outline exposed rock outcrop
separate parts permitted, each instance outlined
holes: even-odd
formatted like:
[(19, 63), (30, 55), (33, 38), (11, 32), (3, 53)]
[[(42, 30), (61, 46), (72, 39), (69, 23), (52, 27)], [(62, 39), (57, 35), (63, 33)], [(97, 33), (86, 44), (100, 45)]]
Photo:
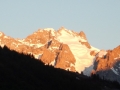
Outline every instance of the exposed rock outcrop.
[(80, 37), (81, 37), (86, 40), (87, 40), (85, 33), (82, 31), (79, 33)]
[(53, 60), (54, 62), (54, 60), (56, 56), (55, 57), (55, 52), (50, 51), (49, 49), (45, 49), (43, 52), (43, 53), (40, 59), (42, 61), (46, 64), (50, 64)]
[(90, 49), (91, 47), (89, 43), (87, 42), (81, 42), (81, 44), (86, 46), (86, 47)]
[(83, 46), (84, 44), (87, 48), (91, 48), (91, 47), (87, 40), (85, 33), (82, 31), (79, 33), (79, 35), (83, 40), (80, 41)]
[(91, 57), (92, 56), (94, 56), (99, 52), (97, 52), (93, 50), (93, 51), (90, 52)]
[(25, 42), (27, 42), (35, 44), (41, 43), (42, 44), (48, 43), (47, 42), (55, 36), (52, 34), (53, 29), (51, 28), (49, 29), (47, 29), (43, 30), (45, 29), (40, 29), (36, 32), (34, 32), (34, 33), (30, 35), (25, 38)]
[(104, 52), (102, 51), (99, 52), (97, 56), (96, 54), (96, 59), (94, 63), (94, 67), (92, 73), (94, 74), (98, 74), (103, 78), (104, 76), (105, 79), (116, 80), (119, 82), (120, 82), (120, 46), (117, 47), (112, 50), (109, 50), (105, 52), (104, 50)]
[[(74, 65), (76, 60), (75, 59), (71, 51), (70, 50), (69, 46), (68, 45), (56, 42), (56, 45), (55, 42), (54, 40), (52, 44), (52, 41), (49, 47), (50, 48), (45, 48), (41, 57), (40, 56), (40, 60), (44, 62), (46, 64), (52, 65), (51, 64), (55, 66), (57, 68), (61, 68), (66, 70), (75, 71)], [(57, 47), (53, 49), (52, 48), (52, 52), (51, 50), (52, 46)]]
[(69, 49), (68, 45), (64, 44), (61, 44), (59, 51), (60, 49), (60, 51), (56, 59), (56, 63), (55, 67), (59, 68), (68, 69), (73, 71), (74, 69), (75, 68), (71, 66), (74, 65), (76, 60), (75, 59), (71, 51), (70, 52), (70, 47)]

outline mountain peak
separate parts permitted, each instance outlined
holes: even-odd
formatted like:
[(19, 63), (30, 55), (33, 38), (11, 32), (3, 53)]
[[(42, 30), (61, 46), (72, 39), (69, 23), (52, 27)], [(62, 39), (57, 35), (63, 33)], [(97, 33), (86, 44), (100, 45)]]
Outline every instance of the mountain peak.
[[(31, 54), (35, 56), (34, 57), (38, 59), (38, 58), (39, 56), (42, 58), (39, 58), (41, 60), (46, 64), (50, 64), (59, 68), (61, 68), (67, 70), (75, 71), (80, 72), (86, 67), (87, 67), (92, 64), (92, 60), (93, 56), (90, 55), (91, 49), (90, 49), (91, 47), (89, 43), (87, 42), (86, 37), (83, 31), (78, 34), (78, 33), (71, 30), (67, 29), (63, 27), (62, 27), (57, 31), (56, 32), (53, 28), (49, 28), (39, 29), (35, 32), (33, 34), (29, 35), (24, 39), (22, 40), (18, 39), (6, 38), (1, 39), (3, 44), (9, 46), (11, 50), (15, 50), (19, 52), (27, 54)], [(60, 48), (61, 44), (63, 46), (61, 50)], [(82, 65), (83, 61), (86, 64)], [(2, 32), (1, 35), (3, 35)], [(57, 62), (56, 64), (54, 63)], [(88, 62), (89, 60), (89, 64)]]
[(66, 29), (66, 28), (62, 26), (62, 27), (59, 28), (57, 32), (59, 33), (63, 31), (67, 31), (69, 29)]

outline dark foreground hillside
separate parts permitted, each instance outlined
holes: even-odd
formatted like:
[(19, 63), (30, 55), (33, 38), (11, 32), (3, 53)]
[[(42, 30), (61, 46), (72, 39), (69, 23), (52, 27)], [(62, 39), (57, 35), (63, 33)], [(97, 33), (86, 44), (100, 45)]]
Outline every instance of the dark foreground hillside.
[(34, 59), (33, 56), (21, 54), (14, 51), (10, 51), (7, 47), (1, 48), (0, 46), (0, 90), (120, 90), (120, 85), (116, 82), (112, 82), (104, 80), (102, 80), (97, 76), (87, 77), (83, 75), (80, 75), (80, 74), (67, 71), (61, 69), (57, 69), (51, 66), (46, 66), (41, 62), (37, 60)]

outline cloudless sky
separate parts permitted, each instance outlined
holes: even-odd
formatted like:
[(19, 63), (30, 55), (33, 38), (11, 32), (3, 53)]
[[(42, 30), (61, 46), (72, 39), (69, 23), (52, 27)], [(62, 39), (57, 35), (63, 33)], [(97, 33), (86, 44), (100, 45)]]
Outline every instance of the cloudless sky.
[(73, 30), (77, 32), (84, 31), (87, 37), (90, 44), (95, 47), (101, 49), (112, 49), (119, 45), (120, 45), (120, 0), (0, 0), (0, 31), (4, 32), (7, 35), (16, 38), (24, 38), (28, 35), (31, 34), (36, 31), (40, 28), (53, 28), (57, 30), (62, 26), (63, 26), (68, 29)]

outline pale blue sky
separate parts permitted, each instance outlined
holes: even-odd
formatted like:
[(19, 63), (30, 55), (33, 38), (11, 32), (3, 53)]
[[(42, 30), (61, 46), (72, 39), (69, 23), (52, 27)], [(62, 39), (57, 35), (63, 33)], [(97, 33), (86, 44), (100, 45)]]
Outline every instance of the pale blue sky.
[(0, 31), (4, 32), (6, 35), (11, 36), (15, 38), (24, 38), (28, 35), (33, 33), (35, 31), (40, 28), (53, 28), (57, 30), (58, 29), (62, 26), (66, 27), (65, 28), (79, 32), (82, 30), (84, 31), (87, 37), (89, 42), (91, 45), (100, 49), (112, 49), (117, 46), (120, 45), (120, 0), (0, 0)]

